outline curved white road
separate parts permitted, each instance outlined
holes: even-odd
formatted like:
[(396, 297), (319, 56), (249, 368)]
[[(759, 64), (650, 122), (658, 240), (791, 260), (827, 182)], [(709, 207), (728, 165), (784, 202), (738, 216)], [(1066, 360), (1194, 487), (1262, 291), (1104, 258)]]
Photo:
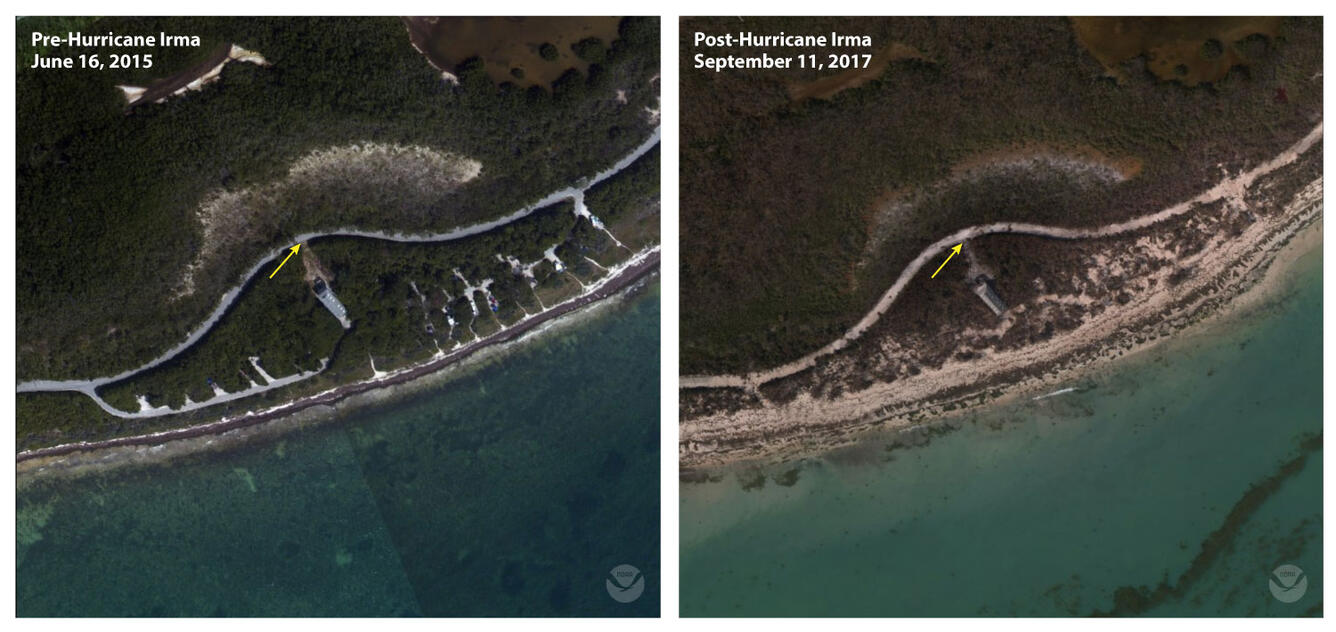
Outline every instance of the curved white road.
[[(583, 195), (586, 190), (621, 171), (656, 146), (660, 142), (661, 129), (656, 127), (652, 134), (640, 145), (609, 168), (584, 181), (580, 186), (567, 187), (552, 193), (538, 201), (515, 212), (494, 220), (433, 234), (407, 234), (345, 229), (300, 234), (291, 239), (291, 243), (304, 243), (312, 239), (334, 236), (362, 237), (400, 242), (440, 242), (456, 240), (486, 232), (525, 217), (539, 209), (569, 198), (575, 200), (577, 207), (583, 207)], [(71, 391), (85, 393), (109, 413), (122, 417), (167, 414), (158, 409), (136, 413), (129, 413), (111, 407), (97, 395), (96, 388), (123, 380), (158, 366), (176, 357), (197, 342), (212, 329), (235, 301), (250, 278), (289, 250), (286, 246), (278, 251), (259, 260), (245, 273), (241, 282), (225, 293), (209, 317), (180, 343), (156, 358), (140, 366), (115, 375), (81, 380), (36, 380), (18, 383), (18, 393)], [(259, 390), (249, 389), (244, 393), (250, 395), (276, 386), (270, 385)], [(215, 403), (215, 398), (199, 404)], [(182, 412), (182, 408), (169, 412)]]
[(1123, 222), (1095, 228), (1068, 228), (1016, 222), (1001, 222), (964, 228), (938, 240), (926, 248), (906, 266), (895, 282), (882, 296), (873, 309), (839, 339), (797, 360), (771, 369), (745, 374), (702, 376), (681, 376), (678, 388), (755, 387), (775, 379), (789, 376), (814, 366), (817, 359), (840, 350), (863, 335), (890, 307), (919, 270), (955, 244), (986, 235), (1006, 233), (1032, 235), (1062, 239), (1081, 239), (1111, 236), (1144, 228), (1160, 221), (1186, 213), (1196, 205), (1212, 203), (1226, 198), (1239, 200), (1256, 179), (1292, 162), (1323, 138), (1323, 123), (1319, 122), (1305, 137), (1270, 160), (1251, 170), (1221, 181), (1210, 189), (1189, 200), (1154, 213)]

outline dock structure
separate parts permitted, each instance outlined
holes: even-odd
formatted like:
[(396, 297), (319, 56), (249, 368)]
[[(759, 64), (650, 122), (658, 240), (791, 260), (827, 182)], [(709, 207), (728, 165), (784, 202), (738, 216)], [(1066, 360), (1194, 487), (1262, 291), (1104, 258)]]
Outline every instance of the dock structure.
[(993, 287), (991, 280), (985, 276), (980, 276), (975, 279), (973, 290), (997, 316), (1001, 316), (1007, 308), (1005, 304), (998, 295)]
[(344, 328), (347, 329), (351, 327), (351, 322), (348, 318), (346, 309), (334, 294), (332, 290), (323, 278), (317, 278), (313, 284), (313, 290), (320, 301), (332, 314), (336, 316)]

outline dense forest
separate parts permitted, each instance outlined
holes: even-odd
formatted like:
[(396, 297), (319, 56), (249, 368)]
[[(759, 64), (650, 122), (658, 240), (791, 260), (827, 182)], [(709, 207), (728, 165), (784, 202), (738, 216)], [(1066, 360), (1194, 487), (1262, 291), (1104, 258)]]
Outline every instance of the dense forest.
[[(1226, 172), (1235, 173), (1293, 144), (1322, 119), (1321, 19), (1287, 19), (1256, 34), (1234, 25), (1241, 40), (1177, 42), (1176, 51), (1195, 47), (1213, 59), (1237, 60), (1220, 79), (1165, 80), (1148, 69), (1149, 52), (1133, 54), (1112, 72), (1084, 47), (1065, 18), (769, 18), (748, 20), (746, 29), (755, 32), (870, 34), (873, 48), (833, 52), (896, 54), (878, 76), (816, 98), (795, 98), (794, 88), (836, 73), (801, 70), (715, 72), (691, 69), (694, 49), (693, 33), (721, 34), (738, 30), (736, 18), (684, 19), (681, 30), (681, 301), (681, 369), (686, 374), (730, 372), (774, 366), (833, 341), (866, 313), (907, 262), (935, 239), (965, 226), (1003, 218), (1069, 225), (1100, 224), (1153, 211), (1191, 197)], [(1097, 181), (1041, 170), (960, 177), (963, 169), (1027, 153), (1101, 158), (1130, 168), (1119, 181)], [(793, 49), (766, 51), (791, 56)], [(1209, 33), (1210, 26), (1183, 32)]]
[[(1236, 270), (1206, 279), (1192, 255), (1248, 229), (1260, 217), (1282, 215), (1295, 194), (1321, 176), (1323, 151), (1320, 142), (1298, 157), (1295, 163), (1261, 178), (1250, 191), (1248, 212), (1231, 211), (1231, 204), (1219, 200), (1147, 228), (1106, 238), (1065, 240), (1015, 234), (994, 234), (967, 241), (961, 256), (972, 265), (950, 265), (935, 279), (923, 274), (914, 277), (891, 307), (863, 334), (862, 341), (820, 358), (814, 367), (761, 385), (754, 394), (738, 389), (684, 389), (681, 399), (684, 415), (691, 416), (758, 406), (762, 396), (771, 403), (786, 403), (803, 394), (818, 398), (833, 398), (943, 368), (945, 363), (1034, 345), (1085, 324), (1088, 318), (1141, 299), (1151, 288), (1166, 290), (1169, 301), (1189, 304), (1204, 299), (1217, 304), (1228, 296), (1217, 294), (1222, 286), (1255, 275)], [(1160, 336), (1214, 309), (1200, 306), (1194, 315), (1175, 309), (1143, 314), (1140, 321), (1127, 322), (1116, 344), (1130, 345)], [(991, 329), (999, 320), (975, 294), (968, 270), (975, 264), (986, 270), (998, 295), (1014, 307), (1005, 317), (1006, 327)], [(1019, 363), (985, 382), (1002, 385), (1021, 383), (1025, 378), (1046, 375), (1085, 353), (1050, 359), (1035, 364)], [(970, 384), (936, 395), (945, 398), (968, 395), (971, 400), (985, 396), (983, 384)], [(1081, 297), (1085, 302), (1053, 301), (1053, 297)], [(1190, 280), (1195, 288), (1187, 292), (1177, 286)], [(1109, 262), (1096, 272), (1089, 269), (1099, 260)], [(1156, 242), (1156, 248), (1137, 246)], [(989, 388), (990, 397), (1002, 392)]]
[[(272, 279), (260, 274), (249, 281), (237, 302), (199, 343), (157, 368), (99, 389), (109, 404), (126, 411), (138, 411), (140, 395), (151, 405), (176, 407), (213, 398), (213, 384), (231, 393), (267, 382), (249, 361), (252, 357), (274, 379), (324, 368), (319, 374), (283, 388), (187, 413), (129, 421), (109, 415), (79, 393), (24, 393), (19, 395), (19, 444), (21, 449), (77, 440), (92, 440), (181, 426), (270, 405), (371, 376), (372, 362), (381, 372), (428, 360), (435, 354), (486, 337), (571, 297), (634, 254), (577, 214), (568, 200), (479, 235), (443, 243), (405, 243), (363, 238), (335, 237), (312, 240)], [(591, 208), (612, 227), (651, 208), (657, 226), (658, 154), (656, 149), (602, 184)], [(313, 275), (302, 271), (309, 259), (310, 269), (319, 270), (348, 311), (352, 327), (346, 331), (318, 301), (311, 287)], [(467, 285), (479, 286), (489, 278), (487, 290), (498, 302), (494, 312), (481, 292), (474, 295), (472, 305), (465, 293)], [(545, 254), (550, 249), (564, 265), (560, 272)], [(532, 280), (522, 272), (529, 264)]]
[(658, 199), (660, 188), (660, 146), (655, 146), (621, 172), (589, 188), (585, 194), (586, 205), (595, 212), (604, 222), (613, 223), (622, 221), (628, 214), (644, 207), (646, 203)]
[[(17, 24), (21, 42), (35, 29), (78, 28), (88, 32), (199, 34), (201, 47), (151, 50), (156, 64), (149, 70), (19, 70), (17, 78), (18, 371), (19, 379), (93, 377), (135, 367), (183, 338), (261, 255), (285, 248), (294, 234), (356, 223), (359, 228), (406, 232), (447, 229), (504, 215), (606, 167), (641, 142), (653, 127), (643, 108), (657, 106), (658, 20), (627, 18), (585, 74), (572, 70), (546, 88), (492, 82), (475, 58), (457, 67), (458, 85), (446, 81), (412, 48), (403, 25), (397, 18), (103, 18), (91, 23), (24, 19)], [(420, 147), (481, 162), (479, 176), (456, 189), (410, 194), (382, 184), (287, 196), (251, 226), (256, 236), (193, 274), (193, 291), (178, 296), (183, 277), (205, 245), (197, 211), (210, 196), (248, 192), (280, 181), (295, 160), (326, 148), (366, 142)], [(202, 91), (128, 109), (116, 84), (145, 85), (206, 58), (217, 46), (234, 43), (264, 55), (270, 66), (232, 62)], [(281, 317), (297, 322), (314, 306), (303, 303)], [(88, 52), (65, 47), (60, 54)]]

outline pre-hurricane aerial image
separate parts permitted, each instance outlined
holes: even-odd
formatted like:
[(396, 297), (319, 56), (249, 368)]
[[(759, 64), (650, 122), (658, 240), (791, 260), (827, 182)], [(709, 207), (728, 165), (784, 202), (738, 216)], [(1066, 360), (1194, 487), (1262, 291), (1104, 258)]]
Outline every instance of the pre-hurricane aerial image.
[(23, 17), (17, 21), (17, 615), (22, 616), (658, 616), (660, 595), (659, 20), (633, 17), (134, 18)]
[(1134, 18), (758, 18), (736, 17), (681, 20), (680, 604), (684, 616), (1322, 616), (1322, 362), (1323, 60), (1321, 18), (1250, 17)]

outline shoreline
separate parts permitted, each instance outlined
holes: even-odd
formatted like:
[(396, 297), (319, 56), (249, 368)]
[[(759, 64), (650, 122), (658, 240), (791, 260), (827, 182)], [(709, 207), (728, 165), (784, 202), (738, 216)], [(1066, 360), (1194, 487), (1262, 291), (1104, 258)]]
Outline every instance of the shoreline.
[(1294, 262), (1321, 245), (1322, 181), (1321, 175), (1285, 200), (1286, 210), (1274, 220), (1256, 223), (1235, 241), (1212, 248), (1196, 264), (1209, 271), (1193, 287), (1208, 290), (1197, 296), (1162, 292), (1137, 301), (1116, 318), (1095, 318), (1062, 336), (1020, 349), (986, 353), (982, 361), (952, 362), (909, 379), (879, 384), (829, 400), (805, 392), (792, 401), (779, 404), (765, 401), (761, 406), (681, 420), (679, 445), (680, 473), (690, 475), (747, 465), (766, 466), (790, 462), (858, 444), (871, 435), (906, 430), (1067, 387), (1076, 380), (1108, 368), (1111, 362), (1134, 356), (1165, 341), (1189, 337), (1237, 314), (1246, 313), (1272, 294)]
[[(582, 315), (620, 296), (657, 272), (660, 260), (660, 250), (655, 247), (638, 260), (629, 260), (624, 270), (592, 290), (481, 341), (469, 344), (441, 358), (396, 370), (386, 375), (353, 383), (240, 416), (166, 431), (95, 441), (64, 444), (19, 452), (16, 456), (17, 474), (33, 474), (55, 468), (105, 463), (145, 452), (153, 453), (164, 450), (168, 444), (203, 438), (208, 440), (183, 452), (192, 453), (210, 445), (224, 435), (243, 430), (273, 430), (277, 422), (293, 418), (298, 426), (315, 420), (307, 413), (316, 412), (320, 419), (342, 412), (340, 404), (360, 405), (392, 396), (394, 392), (437, 376), (444, 377), (453, 369), (460, 368), (470, 360), (484, 360), (533, 334), (540, 334), (561, 323), (566, 317)], [(87, 459), (69, 459), (74, 455), (84, 455)]]

